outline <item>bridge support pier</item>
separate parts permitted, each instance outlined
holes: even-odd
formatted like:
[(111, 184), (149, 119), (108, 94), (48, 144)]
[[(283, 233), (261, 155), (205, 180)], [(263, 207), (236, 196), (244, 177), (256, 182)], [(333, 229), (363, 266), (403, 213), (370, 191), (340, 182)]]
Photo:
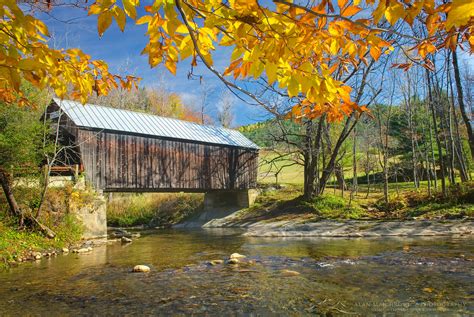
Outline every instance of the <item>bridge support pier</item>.
[(232, 207), (247, 208), (253, 205), (258, 195), (258, 191), (255, 189), (247, 189), (245, 190), (240, 190), (218, 191), (206, 192), (204, 199), (204, 208), (207, 210), (218, 208), (227, 207)]
[(70, 205), (71, 212), (79, 219), (83, 226), (83, 239), (90, 239), (103, 238), (107, 237), (107, 220), (106, 216), (107, 202), (103, 195), (99, 195), (94, 197), (93, 201), (87, 204), (77, 203), (71, 202)]

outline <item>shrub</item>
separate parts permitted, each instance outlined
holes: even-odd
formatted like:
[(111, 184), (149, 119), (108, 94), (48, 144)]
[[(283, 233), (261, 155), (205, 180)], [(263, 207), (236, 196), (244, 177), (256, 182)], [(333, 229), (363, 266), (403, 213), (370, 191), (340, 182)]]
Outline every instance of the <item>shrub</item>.
[(387, 213), (391, 213), (397, 211), (398, 211), (408, 206), (407, 200), (404, 196), (396, 195), (390, 195), (388, 201), (389, 202), (385, 202), (384, 198), (381, 198), (375, 202), (375, 207), (379, 210)]

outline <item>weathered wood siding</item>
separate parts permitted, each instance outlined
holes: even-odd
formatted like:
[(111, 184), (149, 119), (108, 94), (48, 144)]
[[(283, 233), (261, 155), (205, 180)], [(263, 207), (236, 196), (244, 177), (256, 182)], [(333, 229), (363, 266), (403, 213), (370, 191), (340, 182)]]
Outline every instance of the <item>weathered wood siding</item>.
[(101, 131), (85, 130), (78, 128), (77, 133), (77, 141), (79, 145), (81, 158), (87, 178), (95, 187), (107, 191), (203, 191), (225, 189), (240, 189), (255, 188), (257, 175), (258, 153), (256, 150), (175, 140), (170, 140), (144, 136)]

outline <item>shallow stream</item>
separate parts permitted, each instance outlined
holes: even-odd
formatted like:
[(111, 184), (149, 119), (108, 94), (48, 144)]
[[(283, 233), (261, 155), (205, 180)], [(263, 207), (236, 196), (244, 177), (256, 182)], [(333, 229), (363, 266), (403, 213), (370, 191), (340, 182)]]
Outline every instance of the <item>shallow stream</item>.
[[(25, 264), (0, 274), (0, 316), (42, 315), (47, 316), (82, 315), (214, 315), (310, 315), (314, 314), (351, 315), (391, 315), (462, 316), (474, 314), (474, 238), (415, 238), (339, 239), (261, 238), (242, 237), (240, 231), (228, 229), (207, 230), (166, 230), (142, 232), (142, 237), (126, 245), (116, 243), (99, 247), (86, 254), (69, 254)], [(239, 265), (208, 265), (208, 260), (223, 259), (235, 252), (247, 255), (246, 263)], [(130, 273), (131, 269), (138, 264), (151, 266), (151, 273)], [(284, 270), (297, 271), (299, 275), (290, 274)]]

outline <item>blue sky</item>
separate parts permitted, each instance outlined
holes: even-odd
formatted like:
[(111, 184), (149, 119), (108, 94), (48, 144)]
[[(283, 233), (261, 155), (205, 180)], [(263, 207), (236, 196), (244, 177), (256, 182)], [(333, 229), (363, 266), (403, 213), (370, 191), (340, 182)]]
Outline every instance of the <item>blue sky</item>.
[[(163, 86), (168, 90), (180, 94), (187, 104), (198, 106), (201, 94), (203, 89), (211, 90), (209, 101), (209, 115), (215, 118), (218, 100), (223, 91), (227, 89), (217, 77), (204, 67), (195, 68), (193, 74), (202, 75), (205, 85), (200, 84), (199, 80), (188, 79), (191, 60), (187, 60), (178, 64), (176, 77), (161, 66), (150, 68), (147, 55), (139, 55), (147, 42), (146, 25), (136, 26), (132, 20), (128, 19), (125, 31), (122, 33), (114, 21), (112, 25), (105, 33), (101, 39), (98, 35), (97, 28), (97, 16), (88, 17), (87, 12), (81, 9), (61, 8), (55, 8), (51, 13), (40, 15), (41, 19), (47, 24), (52, 36), (51, 44), (57, 48), (63, 48), (78, 47), (95, 59), (104, 59), (109, 65), (111, 72), (135, 75), (142, 78), (141, 86)], [(234, 111), (235, 118), (234, 125), (238, 126), (263, 121), (266, 117), (266, 112), (257, 106), (247, 104), (235, 97)], [(224, 52), (215, 55), (214, 61), (216, 68), (222, 71), (229, 62), (229, 56)]]

